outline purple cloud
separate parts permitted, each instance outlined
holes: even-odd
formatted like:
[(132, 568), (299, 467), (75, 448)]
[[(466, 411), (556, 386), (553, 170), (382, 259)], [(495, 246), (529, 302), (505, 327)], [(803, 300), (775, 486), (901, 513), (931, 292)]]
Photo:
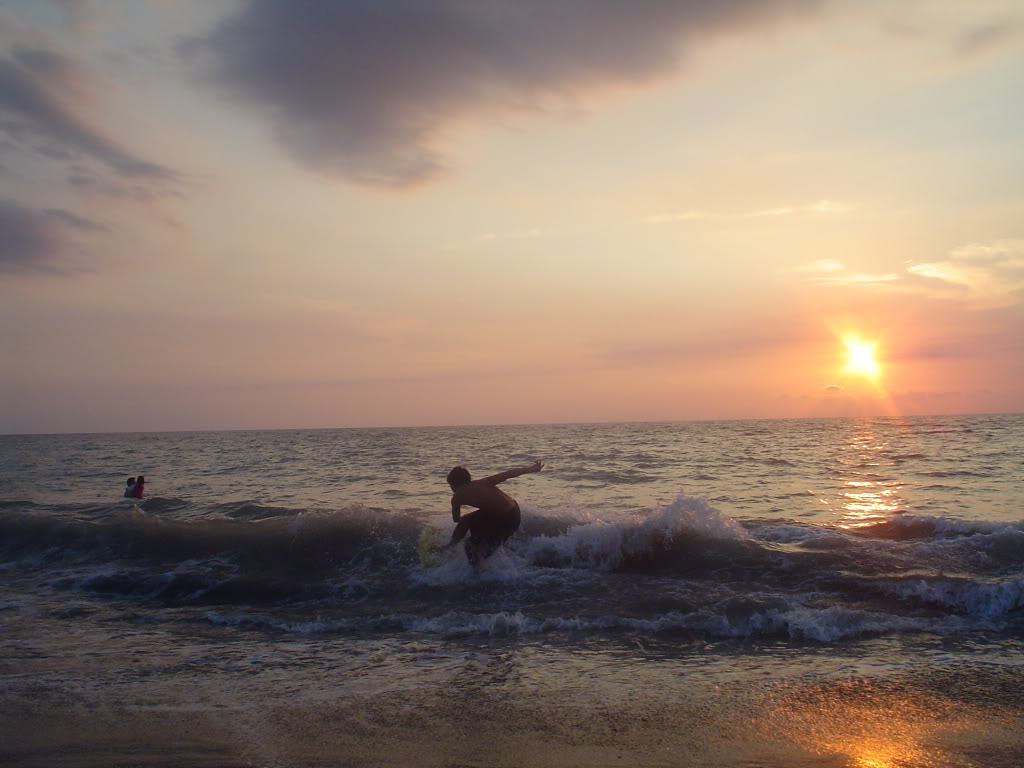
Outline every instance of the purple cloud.
[(687, 48), (720, 34), (754, 28), (812, 11), (820, 0), (633, 0), (488, 0), (379, 0), (249, 0), (238, 13), (221, 22), (208, 36), (185, 43), (181, 52), (195, 63), (202, 78), (230, 96), (259, 110), (273, 125), (278, 141), (295, 160), (309, 168), (360, 183), (399, 186), (431, 179), (445, 168), (437, 147), (441, 132), (455, 120), (512, 110), (538, 112), (551, 103), (572, 103), (580, 94), (603, 87), (642, 84), (673, 73)]
[(30, 136), (41, 136), (49, 141), (39, 150), (56, 159), (67, 159), (69, 152), (86, 155), (103, 163), (122, 175), (160, 180), (172, 180), (176, 175), (168, 169), (140, 158), (119, 146), (86, 120), (79, 105), (86, 100), (91, 84), (85, 72), (70, 59), (58, 53), (40, 49), (18, 48), (9, 56), (0, 58), (0, 113), (9, 118), (0, 124), (0, 130), (14, 141), (23, 141)]
[(55, 273), (61, 271), (56, 265), (65, 256), (69, 246), (66, 236), (68, 230), (90, 233), (106, 231), (108, 227), (63, 210), (49, 209), (40, 211), (24, 207), (10, 200), (0, 200), (0, 273)]
[(68, 183), (80, 192), (141, 203), (149, 203), (168, 197), (182, 198), (184, 196), (179, 188), (171, 185), (149, 184), (133, 179), (126, 182), (98, 176), (85, 169), (75, 167), (67, 178)]
[(66, 227), (80, 231), (96, 233), (109, 231), (108, 227), (91, 220), (61, 209), (46, 209), (40, 212), (53, 221), (57, 222)]

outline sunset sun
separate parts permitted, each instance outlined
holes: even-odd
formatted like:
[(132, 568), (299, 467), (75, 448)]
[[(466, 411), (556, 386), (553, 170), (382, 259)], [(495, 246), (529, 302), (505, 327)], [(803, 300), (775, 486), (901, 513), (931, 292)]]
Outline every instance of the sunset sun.
[(847, 354), (847, 362), (843, 372), (877, 380), (881, 373), (881, 368), (876, 358), (876, 350), (878, 345), (877, 341), (868, 341), (853, 335), (842, 338)]

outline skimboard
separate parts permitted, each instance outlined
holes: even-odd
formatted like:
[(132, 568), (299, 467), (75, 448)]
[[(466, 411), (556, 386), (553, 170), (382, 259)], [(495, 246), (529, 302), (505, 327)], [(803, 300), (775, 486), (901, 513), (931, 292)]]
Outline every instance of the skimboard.
[(418, 551), (422, 565), (426, 568), (433, 568), (441, 564), (440, 550), (442, 546), (441, 538), (442, 534), (440, 529), (430, 526), (426, 526), (421, 533), (418, 542)]

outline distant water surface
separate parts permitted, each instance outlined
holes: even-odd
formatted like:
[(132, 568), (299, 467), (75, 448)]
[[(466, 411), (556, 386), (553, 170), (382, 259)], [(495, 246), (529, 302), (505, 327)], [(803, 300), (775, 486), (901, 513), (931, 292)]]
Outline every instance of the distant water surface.
[(194, 511), (240, 500), (276, 507), (341, 509), (357, 503), (386, 509), (445, 510), (447, 500), (444, 476), (455, 463), (485, 474), (542, 457), (548, 463), (544, 474), (520, 481), (517, 493), (543, 509), (612, 512), (653, 507), (683, 493), (708, 500), (731, 516), (802, 518), (824, 523), (858, 523), (877, 515), (913, 513), (984, 519), (1019, 519), (1022, 503), (1022, 415), (884, 419), (834, 419), (472, 427), (10, 436), (1, 436), (0, 498), (45, 504), (114, 503), (127, 475), (146, 474), (150, 497), (181, 500)]

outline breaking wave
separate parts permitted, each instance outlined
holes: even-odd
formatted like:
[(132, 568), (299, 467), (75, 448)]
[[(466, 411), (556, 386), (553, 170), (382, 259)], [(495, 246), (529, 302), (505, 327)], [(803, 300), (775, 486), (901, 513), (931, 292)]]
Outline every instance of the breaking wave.
[(238, 502), (196, 512), (177, 499), (150, 499), (145, 504), (69, 505), (58, 516), (27, 503), (0, 506), (0, 559), (35, 577), (53, 592), (197, 609), (205, 621), (255, 630), (302, 633), (393, 632), (479, 636), (625, 632), (733, 638), (786, 637), (820, 643), (890, 632), (953, 633), (1024, 625), (1024, 523), (970, 521), (907, 515), (859, 528), (805, 524), (786, 519), (737, 521), (698, 498), (682, 495), (663, 507), (610, 520), (579, 519), (570, 514), (524, 508), (523, 529), (477, 572), (454, 550), (438, 568), (424, 569), (415, 548), (422, 527), (439, 521), (412, 513), (355, 507), (338, 510), (305, 510)]

